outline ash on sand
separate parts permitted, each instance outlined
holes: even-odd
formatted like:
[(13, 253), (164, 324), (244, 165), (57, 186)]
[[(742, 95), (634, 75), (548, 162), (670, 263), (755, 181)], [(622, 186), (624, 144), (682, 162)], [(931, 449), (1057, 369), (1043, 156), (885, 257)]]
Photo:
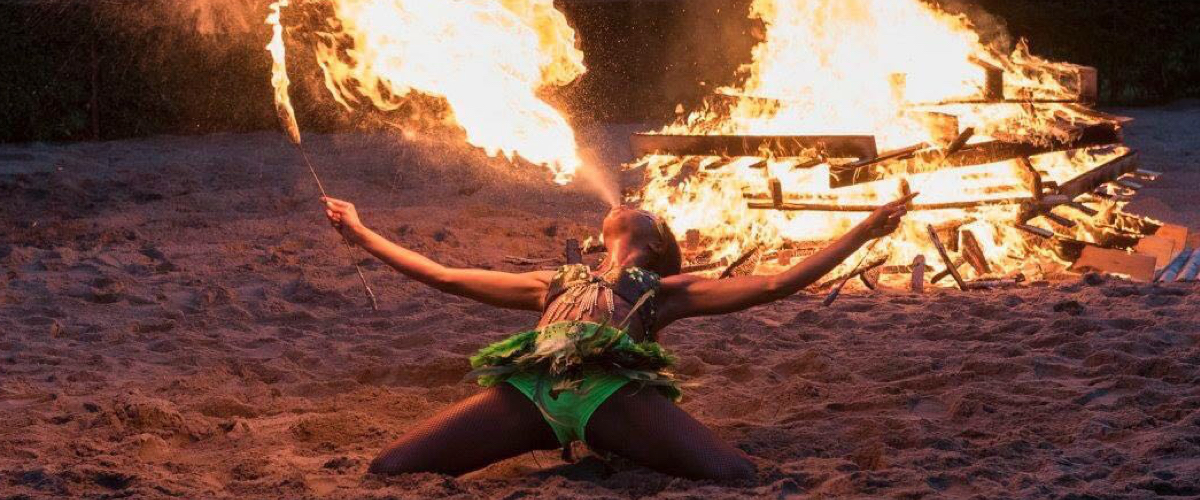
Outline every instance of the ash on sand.
[[(370, 313), (347, 254), (325, 223), (308, 176), (282, 137), (266, 133), (54, 146), (38, 145), (0, 147), (0, 284), (0, 497), (116, 496), (205, 498), (228, 497), (765, 497), (807, 496), (1143, 498), (1200, 495), (1200, 295), (1192, 285), (1149, 286), (1098, 277), (997, 293), (847, 294), (831, 308), (819, 308), (820, 297), (800, 296), (747, 313), (683, 322), (665, 332), (664, 340), (680, 358), (679, 371), (698, 386), (686, 392), (684, 407), (754, 458), (760, 470), (756, 484), (735, 486), (695, 483), (652, 473), (624, 462), (563, 464), (551, 453), (519, 457), (462, 478), (417, 475), (391, 479), (365, 476), (366, 464), (380, 448), (419, 420), (478, 390), (461, 381), (473, 350), (534, 322), (534, 314), (503, 311), (449, 297), (406, 280), (359, 254), (384, 310)], [(564, 238), (586, 236), (606, 207), (580, 188), (563, 190), (452, 148), (401, 146), (383, 137), (313, 137), (309, 144), (333, 194), (358, 202), (368, 223), (391, 238), (451, 265), (529, 270), (504, 263), (504, 256), (557, 258)], [(1131, 111), (1141, 120), (1127, 134), (1152, 168), (1168, 176), (1136, 203), (1194, 227), (1198, 221), (1196, 138), (1178, 131), (1196, 130), (1198, 110)]]

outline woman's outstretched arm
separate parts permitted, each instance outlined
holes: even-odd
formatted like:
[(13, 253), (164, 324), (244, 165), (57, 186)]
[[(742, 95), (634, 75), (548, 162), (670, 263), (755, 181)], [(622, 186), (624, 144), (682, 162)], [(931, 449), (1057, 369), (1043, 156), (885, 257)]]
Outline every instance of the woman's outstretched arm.
[(904, 206), (916, 193), (883, 206), (831, 245), (780, 274), (765, 276), (748, 276), (717, 280), (685, 275), (670, 276), (662, 281), (663, 300), (659, 328), (674, 320), (697, 316), (732, 313), (785, 298), (816, 282), (852, 255), (868, 241), (888, 235), (896, 230), (907, 211)]
[(323, 198), (328, 219), (351, 243), (359, 246), (406, 276), (441, 291), (504, 308), (541, 311), (548, 284), (554, 273), (547, 271), (519, 274), (477, 269), (459, 269), (446, 267), (416, 252), (403, 248), (371, 230), (362, 223), (353, 204), (333, 198)]

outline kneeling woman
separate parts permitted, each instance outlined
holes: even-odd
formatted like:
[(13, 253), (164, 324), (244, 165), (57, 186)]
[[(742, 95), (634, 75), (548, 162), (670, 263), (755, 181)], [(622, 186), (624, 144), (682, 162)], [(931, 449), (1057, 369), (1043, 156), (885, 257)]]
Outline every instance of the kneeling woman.
[(438, 290), (504, 308), (538, 311), (543, 315), (535, 328), (483, 349), (470, 360), (484, 391), (448, 408), (405, 434), (372, 461), (371, 472), (390, 474), (428, 472), (460, 475), (530, 451), (556, 449), (580, 440), (595, 451), (615, 454), (664, 473), (698, 479), (733, 480), (752, 478), (755, 468), (746, 456), (675, 405), (681, 393), (669, 371), (671, 359), (656, 342), (658, 332), (682, 318), (730, 313), (785, 298), (817, 281), (871, 239), (893, 233), (905, 214), (904, 199), (884, 206), (829, 247), (780, 274), (715, 280), (680, 274), (681, 258), (677, 242), (665, 223), (650, 213), (626, 208), (615, 209), (603, 220), (602, 235), (609, 253), (597, 271), (582, 265), (568, 265), (557, 270), (517, 274), (474, 269), (451, 269), (393, 243), (364, 226), (351, 203), (326, 198), (327, 217), (349, 239), (400, 272)]

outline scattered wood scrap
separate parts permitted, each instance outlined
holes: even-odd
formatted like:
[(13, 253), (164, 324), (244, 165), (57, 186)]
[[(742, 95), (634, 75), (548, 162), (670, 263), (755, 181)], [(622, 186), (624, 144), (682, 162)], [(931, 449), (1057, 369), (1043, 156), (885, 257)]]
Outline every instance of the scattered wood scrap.
[(1080, 257), (1070, 269), (1075, 272), (1097, 272), (1125, 276), (1137, 281), (1150, 282), (1154, 280), (1156, 259), (1152, 256), (1138, 254), (1086, 245), (1083, 249)]
[(1197, 246), (1189, 244), (1189, 230), (1185, 227), (1172, 224), (1164, 224), (1158, 230), (1154, 232), (1154, 236), (1165, 238), (1171, 240), (1174, 244), (1176, 249), (1182, 249), (1190, 246), (1194, 248), (1198, 248)]
[(1199, 248), (1193, 252), (1184, 268), (1177, 277), (1176, 281), (1187, 282), (1195, 281), (1200, 273), (1200, 248)]
[(579, 264), (583, 262), (583, 251), (579, 240), (575, 239), (568, 239), (566, 242), (564, 252), (564, 257), (567, 264)]
[(1153, 257), (1155, 260), (1155, 269), (1161, 269), (1166, 267), (1172, 260), (1175, 256), (1176, 251), (1174, 240), (1165, 237), (1157, 236), (1149, 236), (1141, 239), (1134, 248), (1137, 253), (1144, 255)]
[(1184, 248), (1159, 274), (1156, 279), (1156, 282), (1172, 282), (1176, 281), (1179, 274), (1180, 274), (1190, 258), (1193, 252), (1191, 248)]
[(759, 246), (754, 246), (729, 265), (722, 273), (719, 278), (723, 279), (738, 276), (742, 276), (751, 274), (758, 263), (758, 259), (760, 248)]
[(916, 293), (924, 293), (924, 279), (926, 264), (926, 258), (922, 255), (918, 255), (914, 260), (912, 264), (911, 286), (911, 290)]
[(961, 231), (962, 254), (966, 261), (975, 269), (977, 276), (983, 276), (991, 273), (991, 269), (984, 254), (981, 246), (972, 231)]
[(968, 291), (968, 287), (952, 261), (935, 229), (933, 225), (928, 225), (927, 230), (933, 244), (943, 261), (947, 266), (947, 270), (958, 286), (963, 291)]

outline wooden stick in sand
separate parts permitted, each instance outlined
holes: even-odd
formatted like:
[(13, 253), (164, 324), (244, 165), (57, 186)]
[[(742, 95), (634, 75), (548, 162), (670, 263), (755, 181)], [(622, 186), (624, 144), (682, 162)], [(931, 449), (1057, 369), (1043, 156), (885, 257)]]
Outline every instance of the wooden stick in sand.
[[(833, 289), (827, 296), (822, 303), (824, 307), (828, 307), (838, 299), (842, 290), (848, 282), (856, 276), (866, 271), (864, 264), (874, 248), (883, 238), (879, 238), (872, 241), (867, 248), (863, 256), (855, 266), (852, 271), (845, 276)], [(871, 268), (880, 266), (886, 263), (886, 259), (874, 262)]]
[(932, 225), (928, 225), (927, 230), (936, 250), (937, 250), (944, 263), (948, 266), (947, 270), (958, 286), (963, 291), (968, 291), (968, 287), (951, 259), (935, 229)]
[(919, 255), (914, 258), (912, 266), (911, 285), (911, 290), (915, 293), (924, 293), (924, 287), (926, 260), (923, 255)]

